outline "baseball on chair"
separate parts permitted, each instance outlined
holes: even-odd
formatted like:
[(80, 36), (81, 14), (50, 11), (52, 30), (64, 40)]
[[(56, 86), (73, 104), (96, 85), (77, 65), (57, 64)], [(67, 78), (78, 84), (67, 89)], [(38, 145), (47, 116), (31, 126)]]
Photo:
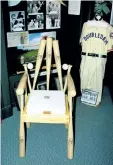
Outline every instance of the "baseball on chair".
[(68, 64), (63, 64), (62, 66), (63, 70), (68, 70)]
[(28, 69), (31, 69), (29, 70), (33, 69), (33, 64), (32, 63), (28, 63), (28, 66), (27, 64)]

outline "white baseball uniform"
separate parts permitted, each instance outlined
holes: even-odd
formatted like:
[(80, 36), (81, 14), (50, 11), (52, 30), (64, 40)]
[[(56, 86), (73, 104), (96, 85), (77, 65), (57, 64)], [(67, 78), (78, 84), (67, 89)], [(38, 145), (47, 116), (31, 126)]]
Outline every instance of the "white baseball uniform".
[(81, 35), (80, 42), (82, 46), (82, 53), (81, 57), (82, 57), (80, 69), (81, 85), (81, 91), (82, 93), (85, 89), (97, 92), (98, 94), (95, 106), (97, 106), (101, 101), (102, 90), (105, 67), (107, 59), (107, 51), (112, 48), (113, 48), (113, 27), (109, 24), (106, 22), (101, 20), (101, 21), (92, 20), (84, 23)]

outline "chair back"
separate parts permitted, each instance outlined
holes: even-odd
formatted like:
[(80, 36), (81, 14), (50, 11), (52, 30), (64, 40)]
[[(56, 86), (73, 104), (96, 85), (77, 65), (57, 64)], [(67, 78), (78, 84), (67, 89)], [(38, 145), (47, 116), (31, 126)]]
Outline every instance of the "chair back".
[[(62, 75), (62, 71), (61, 62), (59, 46), (58, 40), (53, 40), (52, 38), (48, 37), (46, 38), (48, 39), (43, 39), (40, 41), (39, 50), (38, 50), (36, 62), (34, 75), (33, 86), (31, 84), (30, 80), (30, 76), (28, 75), (28, 84), (30, 92), (35, 89), (36, 84), (39, 74), (40, 71), (42, 66), (43, 60), (44, 59), (46, 59), (46, 64), (45, 62), (46, 68), (46, 83), (47, 81), (46, 89), (49, 90), (50, 82), (50, 78), (52, 63), (52, 53), (54, 54), (54, 58), (55, 64), (58, 74), (58, 76), (60, 84), (60, 89), (63, 90)], [(28, 74), (28, 71), (27, 67), (28, 66), (24, 65), (24, 69), (27, 74)], [(45, 53), (45, 57), (44, 55)]]

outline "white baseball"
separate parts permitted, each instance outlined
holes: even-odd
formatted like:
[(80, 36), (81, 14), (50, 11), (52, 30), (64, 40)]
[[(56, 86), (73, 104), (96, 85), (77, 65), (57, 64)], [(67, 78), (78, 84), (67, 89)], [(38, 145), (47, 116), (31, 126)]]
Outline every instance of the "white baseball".
[(63, 64), (62, 66), (63, 70), (68, 70), (68, 64)]
[(33, 69), (33, 64), (32, 63), (28, 63), (27, 67), (29, 68), (27, 69)]

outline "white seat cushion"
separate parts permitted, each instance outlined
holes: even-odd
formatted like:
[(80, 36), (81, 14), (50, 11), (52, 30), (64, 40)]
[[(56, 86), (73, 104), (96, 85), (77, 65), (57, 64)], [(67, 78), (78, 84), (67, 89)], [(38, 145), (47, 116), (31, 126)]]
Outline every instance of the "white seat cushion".
[(66, 111), (65, 104), (65, 95), (63, 91), (43, 90), (33, 90), (30, 94), (27, 106), (26, 109), (27, 107), (27, 114), (42, 114), (48, 112), (46, 113), (50, 112), (50, 114), (64, 115)]

